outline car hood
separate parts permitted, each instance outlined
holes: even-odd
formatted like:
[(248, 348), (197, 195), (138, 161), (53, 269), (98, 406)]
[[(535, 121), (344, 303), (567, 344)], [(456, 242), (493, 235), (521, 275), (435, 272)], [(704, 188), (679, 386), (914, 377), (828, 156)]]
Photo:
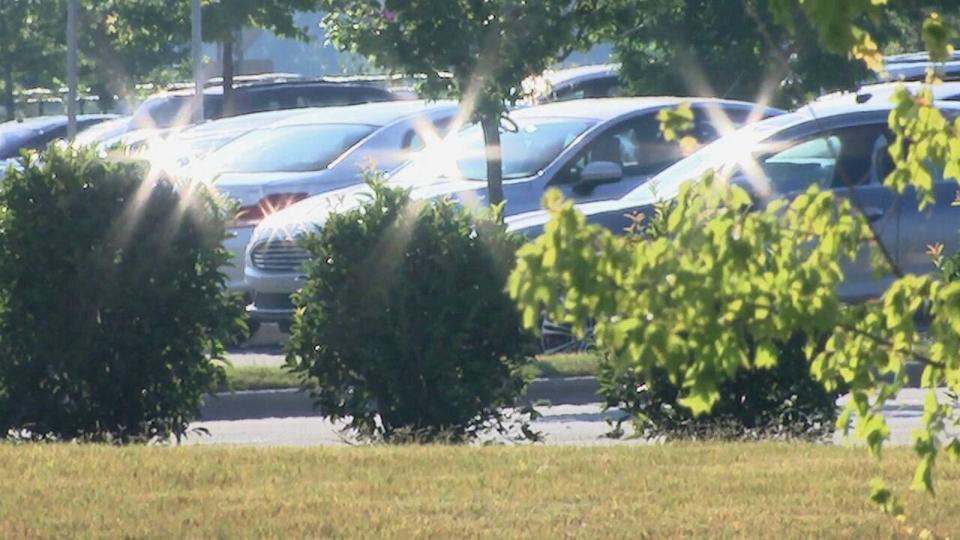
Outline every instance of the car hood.
[[(214, 186), (228, 197), (239, 202), (243, 205), (257, 203), (265, 194), (282, 193), (303, 193), (314, 194), (323, 192), (326, 182), (331, 176), (327, 170), (321, 171), (299, 172), (230, 173), (224, 173), (216, 177), (213, 182)], [(335, 186), (326, 186), (329, 188), (335, 188)]]
[[(346, 212), (362, 206), (372, 195), (372, 190), (366, 183), (345, 188), (326, 192), (295, 204), (264, 219), (254, 234), (254, 242), (266, 236), (275, 237), (279, 234), (294, 235), (313, 230), (324, 225), (331, 214), (338, 212)], [(387, 182), (387, 186), (409, 189), (413, 200), (426, 200), (448, 197), (470, 208), (482, 208), (488, 204), (486, 181), (438, 177), (433, 179), (413, 185), (405, 182)], [(509, 201), (510, 193), (524, 187), (524, 182), (528, 183), (530, 179), (509, 181), (504, 184), (505, 193)]]

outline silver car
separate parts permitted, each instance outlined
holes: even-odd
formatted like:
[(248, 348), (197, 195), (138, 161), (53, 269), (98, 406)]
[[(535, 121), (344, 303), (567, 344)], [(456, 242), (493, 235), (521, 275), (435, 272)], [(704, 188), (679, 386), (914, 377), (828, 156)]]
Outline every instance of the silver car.
[[(751, 103), (703, 98), (646, 97), (578, 100), (524, 108), (512, 112), (501, 131), (503, 183), (507, 214), (528, 212), (539, 208), (545, 190), (554, 186), (578, 201), (606, 200), (624, 195), (683, 156), (676, 144), (662, 140), (656, 113), (685, 101), (690, 103), (694, 114), (694, 128), (700, 140), (708, 141), (745, 123), (783, 112)], [(245, 269), (247, 286), (253, 291), (254, 303), (248, 309), (253, 320), (288, 322), (293, 311), (289, 296), (300, 287), (300, 268), (307, 255), (298, 243), (298, 236), (322, 226), (329, 214), (354, 208), (365, 201), (366, 185), (309, 198), (263, 220), (249, 244)], [(389, 179), (393, 185), (411, 188), (414, 200), (450, 197), (469, 207), (487, 205), (486, 163), (484, 157), (485, 140), (478, 126), (471, 126), (451, 137), (437, 148), (427, 150)]]
[(238, 204), (240, 208), (226, 246), (232, 255), (232, 265), (226, 269), (229, 291), (247, 292), (244, 282), (244, 252), (254, 227), (267, 216), (307, 197), (361, 183), (365, 169), (373, 169), (388, 172), (406, 162), (412, 153), (422, 148), (424, 140), (443, 132), (458, 112), (458, 106), (451, 102), (400, 101), (347, 106), (305, 109), (242, 135), (228, 142), (194, 166), (191, 175), (212, 182), (216, 188)]
[[(882, 184), (893, 167), (887, 148), (894, 138), (886, 125), (892, 105), (884, 102), (853, 103), (829, 100), (808, 105), (795, 112), (760, 122), (720, 139), (662, 172), (648, 182), (619, 199), (579, 205), (589, 222), (600, 224), (614, 231), (621, 231), (630, 223), (625, 216), (633, 212), (650, 212), (657, 201), (675, 196), (682, 183), (700, 178), (709, 169), (717, 171), (752, 193), (758, 201), (794, 197), (814, 185), (836, 192), (837, 197), (853, 197), (869, 219), (877, 236), (902, 271), (906, 273), (927, 273), (935, 270), (927, 251), (930, 245), (942, 242), (948, 254), (960, 249), (960, 208), (954, 205), (958, 191), (957, 180), (939, 178), (935, 183), (936, 204), (923, 211), (918, 210), (916, 193), (911, 189), (900, 196)], [(891, 284), (892, 276), (875, 278), (869, 257), (863, 256), (847, 265), (840, 293), (846, 301), (859, 301), (879, 296)], [(537, 236), (550, 216), (543, 210), (507, 217), (510, 228), (531, 237)], [(960, 116), (960, 102), (937, 102), (938, 107), (949, 116)], [(754, 163), (758, 166), (743, 167), (743, 163)]]

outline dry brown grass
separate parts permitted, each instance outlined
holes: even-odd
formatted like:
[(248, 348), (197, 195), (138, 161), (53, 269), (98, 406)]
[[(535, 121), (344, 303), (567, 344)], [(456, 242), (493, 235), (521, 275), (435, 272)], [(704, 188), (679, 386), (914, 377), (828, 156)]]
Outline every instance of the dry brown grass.
[[(62, 445), (0, 446), (0, 538), (127, 537), (193, 537), (534, 538), (582, 537), (587, 538), (743, 537), (748, 538), (886, 538), (906, 535), (904, 526), (872, 509), (865, 501), (868, 480), (880, 471), (902, 489), (913, 466), (907, 449), (891, 450), (880, 467), (861, 450), (817, 445), (753, 444), (703, 444), (659, 447), (578, 448), (568, 447), (383, 447), (288, 449), (224, 448), (122, 448)], [(906, 493), (910, 523), (929, 527), (941, 534), (960, 532), (960, 466), (944, 464), (938, 472), (940, 493), (936, 499)]]

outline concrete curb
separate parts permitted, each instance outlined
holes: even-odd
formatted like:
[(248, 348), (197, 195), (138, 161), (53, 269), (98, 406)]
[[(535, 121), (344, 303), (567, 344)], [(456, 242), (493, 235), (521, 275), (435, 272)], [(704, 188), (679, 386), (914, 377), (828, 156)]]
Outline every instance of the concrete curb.
[[(279, 417), (303, 417), (318, 416), (313, 409), (309, 395), (296, 389), (225, 392), (205, 396), (201, 416), (201, 421), (238, 420), (260, 419)], [(525, 403), (549, 402), (554, 405), (564, 404), (577, 405), (599, 402), (597, 392), (600, 387), (595, 377), (573, 377), (569, 378), (536, 379), (529, 385)]]
[[(304, 417), (317, 416), (308, 394), (295, 389), (225, 392), (205, 396), (205, 402), (201, 412), (201, 421), (258, 419), (280, 417)], [(530, 383), (524, 404), (547, 402), (552, 405), (581, 405), (599, 402), (599, 383), (594, 376), (560, 378), (536, 379)], [(907, 368), (909, 382), (908, 387), (918, 388), (923, 366), (917, 363), (908, 363)]]

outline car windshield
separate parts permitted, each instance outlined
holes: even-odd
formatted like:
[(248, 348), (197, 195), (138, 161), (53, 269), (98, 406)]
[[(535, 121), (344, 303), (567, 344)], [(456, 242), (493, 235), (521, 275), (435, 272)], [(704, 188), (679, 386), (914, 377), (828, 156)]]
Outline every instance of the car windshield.
[(226, 144), (210, 156), (211, 166), (219, 172), (240, 172), (247, 173), (270, 172), (303, 172), (321, 170), (327, 167), (338, 157), (374, 131), (375, 126), (346, 124), (319, 124), (315, 125), (295, 125), (261, 129), (246, 134)]
[[(548, 165), (567, 147), (588, 128), (595, 122), (585, 120), (538, 118), (534, 119), (517, 119), (514, 126), (507, 124), (500, 129), (503, 176), (505, 180), (527, 177), (538, 173)], [(456, 167), (464, 178), (475, 180), (487, 180), (484, 136), (479, 125), (473, 125), (458, 134), (456, 146)]]
[(646, 184), (639, 187), (623, 198), (630, 199), (648, 197), (652, 192), (657, 196), (669, 197), (678, 192), (681, 185), (685, 182), (698, 179), (710, 170), (721, 172), (727, 171), (731, 167), (752, 155), (758, 143), (784, 128), (797, 123), (801, 117), (795, 114), (784, 114), (744, 127), (709, 144), (688, 157), (674, 164), (655, 176)]

